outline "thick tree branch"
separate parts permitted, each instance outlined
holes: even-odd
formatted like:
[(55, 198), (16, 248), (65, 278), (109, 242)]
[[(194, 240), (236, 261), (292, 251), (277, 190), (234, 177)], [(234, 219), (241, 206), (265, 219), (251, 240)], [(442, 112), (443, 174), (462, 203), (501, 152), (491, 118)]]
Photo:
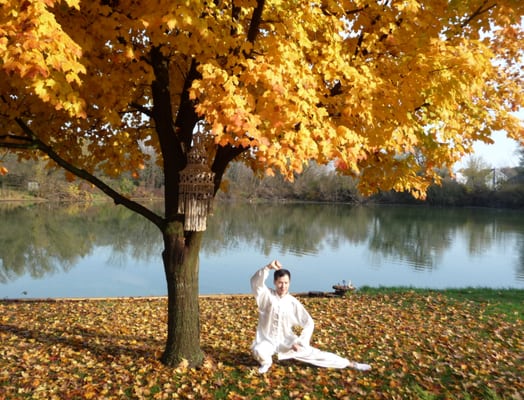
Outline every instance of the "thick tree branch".
[(102, 191), (112, 199), (116, 205), (120, 204), (133, 211), (143, 216), (152, 222), (162, 230), (164, 226), (164, 219), (159, 216), (146, 207), (123, 196), (106, 184), (101, 180), (88, 172), (75, 166), (64, 159), (59, 155), (49, 146), (40, 140), (29, 126), (21, 118), (16, 118), (15, 121), (31, 140), (32, 148), (40, 150), (47, 155), (61, 167), (75, 175), (91, 183)]
[(257, 0), (257, 5), (253, 12), (248, 32), (247, 39), (250, 43), (254, 43), (259, 32), (259, 27), (262, 20), (262, 14), (265, 4), (265, 0)]
[(165, 214), (167, 222), (180, 218), (178, 211), (178, 203), (179, 173), (187, 164), (187, 153), (191, 147), (194, 129), (201, 117), (195, 112), (195, 102), (189, 98), (189, 90), (194, 80), (202, 77), (197, 69), (198, 63), (193, 59), (185, 77), (180, 93), (180, 100), (174, 121), (171, 103), (169, 61), (162, 53), (159, 48), (153, 48), (150, 53), (155, 79), (152, 83), (153, 107), (151, 114), (152, 118), (155, 122), (155, 129), (159, 139), (164, 166), (165, 198)]
[(228, 164), (238, 156), (249, 149), (248, 147), (234, 147), (230, 145), (224, 146), (219, 146), (217, 150), (215, 158), (211, 169), (215, 174), (214, 180), (215, 188), (215, 195), (218, 190), (224, 173)]
[[(164, 163), (168, 162), (173, 164), (169, 167), (178, 170), (182, 169), (185, 163), (184, 154), (181, 141), (176, 130), (176, 123), (173, 123), (173, 112), (171, 104), (171, 95), (169, 89), (169, 65), (168, 61), (162, 54), (159, 48), (154, 47), (150, 52), (155, 79), (152, 83), (153, 106), (152, 113), (152, 117), (155, 123), (155, 127), (163, 155)], [(180, 109), (177, 115), (183, 113)]]
[(153, 105), (152, 116), (155, 123), (155, 130), (158, 136), (164, 165), (165, 209), (166, 220), (171, 221), (182, 218), (178, 213), (178, 203), (179, 173), (187, 164), (187, 153), (190, 148), (195, 125), (201, 119), (195, 111), (194, 101), (189, 98), (189, 90), (194, 80), (200, 77), (197, 67), (197, 61), (193, 58), (181, 89), (180, 100), (175, 120), (171, 102), (169, 61), (162, 53), (159, 48), (153, 48), (150, 52), (155, 79), (152, 83)]
[(187, 149), (190, 147), (192, 139), (193, 129), (197, 123), (202, 118), (195, 112), (195, 102), (189, 98), (189, 90), (194, 80), (201, 78), (201, 74), (197, 70), (198, 63), (194, 58), (184, 81), (179, 108), (175, 122), (175, 127), (180, 130), (180, 135)]

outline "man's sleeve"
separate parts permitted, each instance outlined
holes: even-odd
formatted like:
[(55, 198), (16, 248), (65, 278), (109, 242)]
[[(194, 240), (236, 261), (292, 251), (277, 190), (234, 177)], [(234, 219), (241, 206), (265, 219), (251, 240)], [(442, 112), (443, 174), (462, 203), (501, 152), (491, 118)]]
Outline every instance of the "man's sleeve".
[(306, 347), (310, 345), (310, 341), (314, 330), (314, 322), (312, 318), (303, 305), (297, 300), (296, 303), (296, 317), (298, 321), (300, 326), (302, 327), (302, 331), (297, 341), (301, 345)]
[(265, 281), (269, 274), (269, 267), (265, 266), (257, 271), (251, 278), (250, 282), (252, 291), (258, 303), (261, 297), (268, 289), (266, 285), (265, 286)]

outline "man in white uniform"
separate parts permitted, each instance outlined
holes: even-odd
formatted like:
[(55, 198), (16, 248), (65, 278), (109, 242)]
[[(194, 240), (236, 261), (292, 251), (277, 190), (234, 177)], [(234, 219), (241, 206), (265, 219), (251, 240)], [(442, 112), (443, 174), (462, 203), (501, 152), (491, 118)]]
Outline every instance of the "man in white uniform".
[[(260, 364), (259, 373), (266, 373), (272, 365), (272, 357), (276, 352), (279, 360), (288, 359), (295, 359), (322, 367), (341, 368), (350, 367), (365, 371), (371, 368), (368, 364), (363, 364), (350, 361), (335, 354), (323, 351), (310, 346), (310, 341), (314, 327), (313, 320), (302, 304), (296, 298), (289, 294), (290, 272), (282, 267), (276, 259), (256, 272), (251, 279), (251, 287), (257, 303), (259, 312), (259, 318), (256, 336), (252, 346), (253, 355)], [(274, 270), (274, 283), (275, 289), (269, 289), (265, 283), (270, 270)], [(300, 336), (296, 336), (292, 329), (295, 325), (302, 328)]]

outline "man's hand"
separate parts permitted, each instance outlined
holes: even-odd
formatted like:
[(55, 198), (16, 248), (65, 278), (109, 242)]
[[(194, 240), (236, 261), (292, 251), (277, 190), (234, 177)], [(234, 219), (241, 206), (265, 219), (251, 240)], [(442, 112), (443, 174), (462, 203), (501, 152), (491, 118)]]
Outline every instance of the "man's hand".
[(294, 344), (291, 346), (294, 351), (299, 351), (302, 347), (302, 346), (298, 344)]
[(268, 266), (270, 269), (279, 270), (282, 268), (282, 264), (277, 260), (273, 260)]

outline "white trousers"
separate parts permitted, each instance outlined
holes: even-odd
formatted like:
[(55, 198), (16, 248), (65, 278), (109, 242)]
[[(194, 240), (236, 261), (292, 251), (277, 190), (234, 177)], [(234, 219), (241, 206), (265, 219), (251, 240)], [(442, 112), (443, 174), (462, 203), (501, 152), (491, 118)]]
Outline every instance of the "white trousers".
[(320, 350), (310, 346), (302, 348), (297, 351), (291, 350), (284, 352), (278, 352), (272, 343), (265, 341), (255, 344), (252, 349), (255, 359), (262, 365), (272, 364), (272, 356), (276, 353), (278, 353), (278, 360), (294, 359), (311, 364), (316, 366), (330, 368), (345, 368), (350, 365), (350, 361), (333, 353)]

